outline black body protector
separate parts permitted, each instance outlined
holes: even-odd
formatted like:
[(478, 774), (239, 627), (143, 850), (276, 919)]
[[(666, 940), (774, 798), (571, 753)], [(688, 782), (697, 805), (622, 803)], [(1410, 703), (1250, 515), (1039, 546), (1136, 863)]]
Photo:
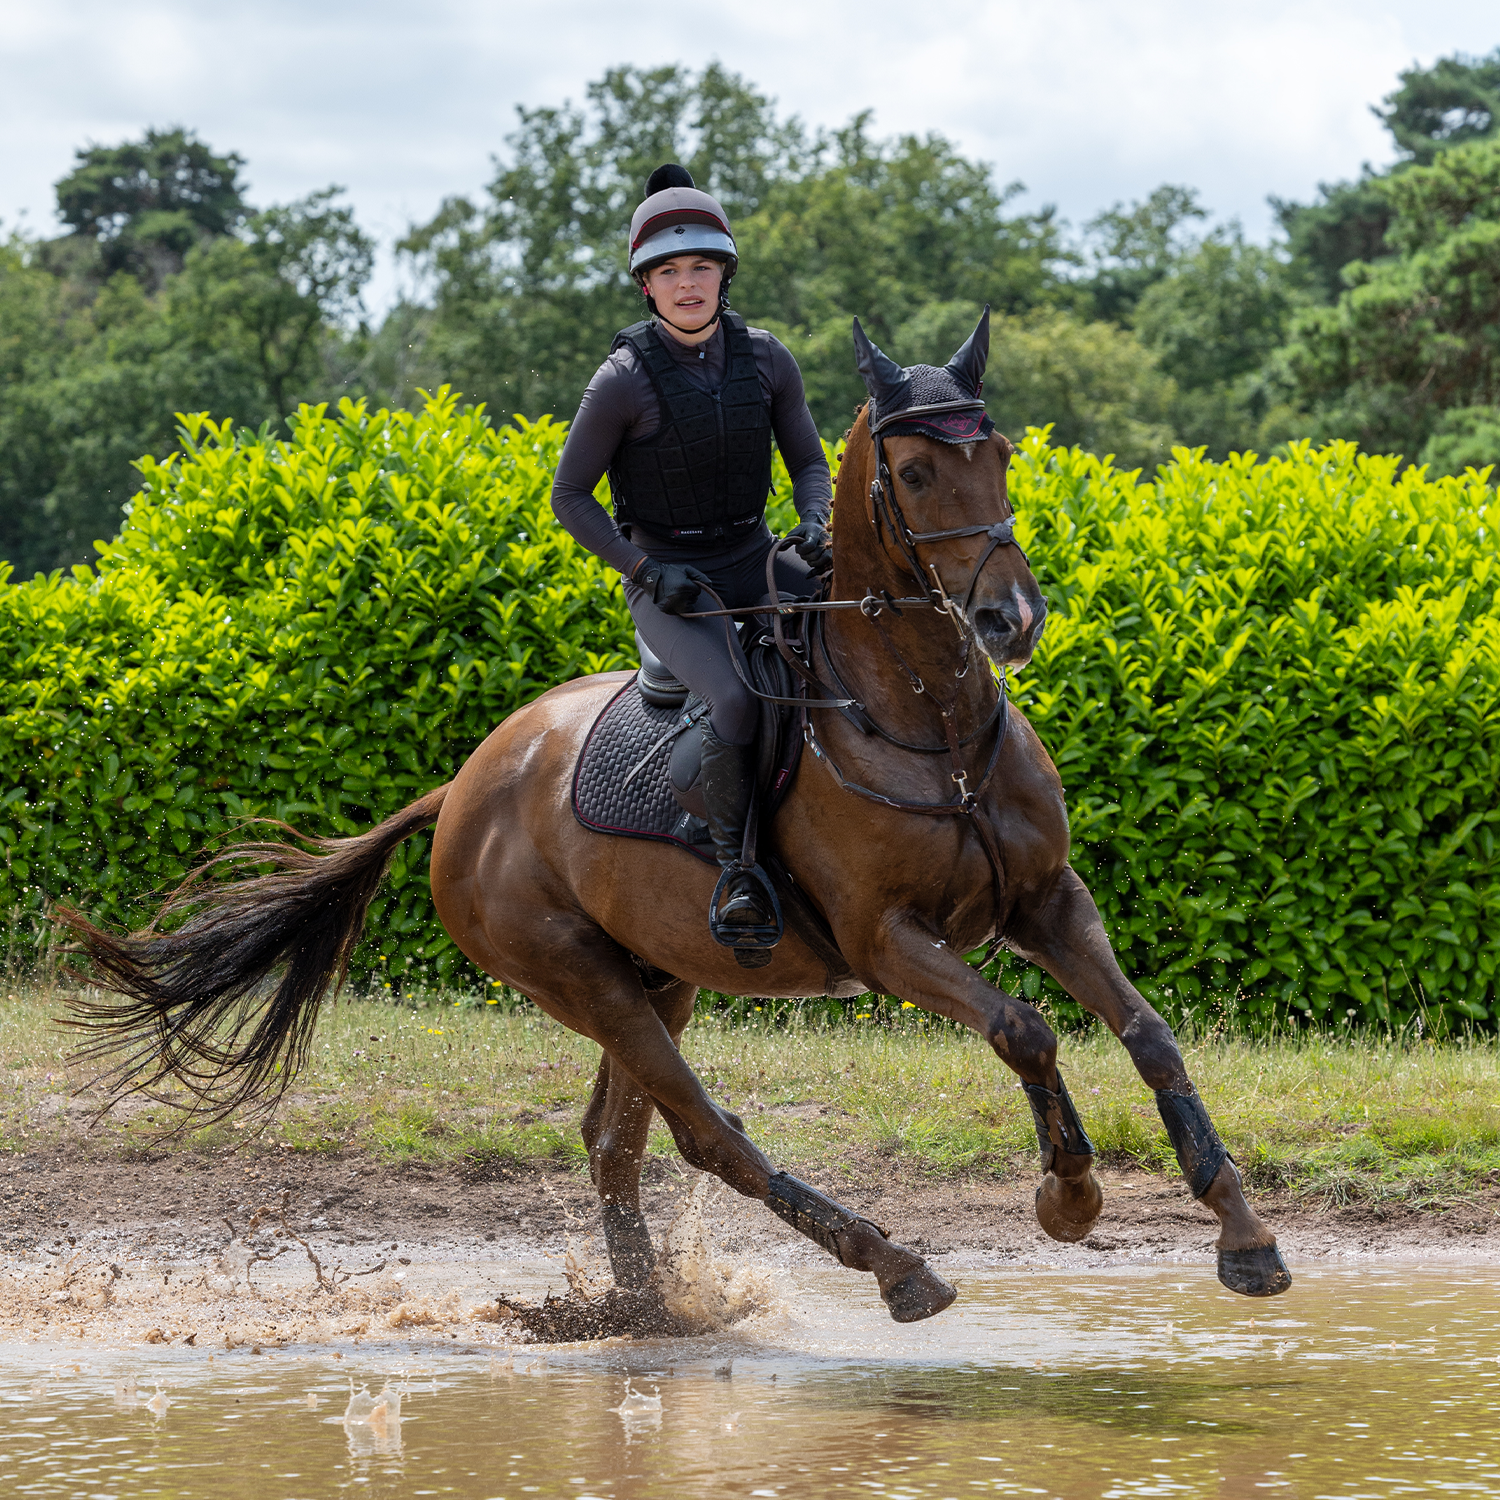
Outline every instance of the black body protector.
[(646, 320), (617, 333), (610, 353), (629, 343), (649, 376), (659, 402), (662, 424), (652, 436), (620, 445), (608, 472), (617, 524), (637, 523), (651, 532), (672, 538), (718, 540), (746, 535), (761, 523), (772, 482), (772, 430), (770, 406), (762, 391), (752, 343), (744, 320), (727, 309), (721, 317), (726, 345), (725, 375), (719, 390), (708, 392), (693, 382), (663, 344), (662, 335)]

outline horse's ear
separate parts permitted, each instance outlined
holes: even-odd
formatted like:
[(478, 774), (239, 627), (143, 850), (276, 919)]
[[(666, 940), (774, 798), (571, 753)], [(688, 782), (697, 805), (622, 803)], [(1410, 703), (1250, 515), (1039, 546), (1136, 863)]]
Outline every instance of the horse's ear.
[(946, 368), (959, 384), (971, 391), (975, 396), (979, 395), (986, 367), (989, 347), (990, 307), (987, 303), (974, 331), (949, 362)]
[(868, 392), (878, 405), (886, 404), (908, 383), (909, 377), (904, 369), (872, 343), (855, 317), (853, 321), (853, 336), (857, 368)]

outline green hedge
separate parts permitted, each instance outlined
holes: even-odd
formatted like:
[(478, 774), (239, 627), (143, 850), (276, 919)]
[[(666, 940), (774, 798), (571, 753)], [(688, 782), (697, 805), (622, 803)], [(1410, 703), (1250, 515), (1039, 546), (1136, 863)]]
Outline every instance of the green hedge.
[(1262, 1022), (1289, 1010), (1322, 1020), (1398, 1024), (1426, 1010), (1431, 1027), (1495, 1020), (1497, 954), (1490, 937), (1500, 913), (1496, 786), (1500, 748), (1500, 621), (1489, 474), (1434, 480), (1344, 442), (1261, 461), (1248, 454), (1214, 464), (1181, 449), (1150, 485), (1078, 450), (1050, 450), (1032, 433), (1012, 491), (1040, 579), (1055, 607), (1038, 661), (1022, 676), (1018, 696), (1057, 763), (1069, 793), (1075, 863), (1097, 897), (1124, 966), (1165, 1009), (1215, 1010)]
[[(621, 668), (630, 628), (616, 576), (563, 535), (550, 514), (549, 487), (565, 429), (547, 419), (498, 429), (443, 391), (422, 413), (303, 409), (286, 444), (200, 417), (186, 418), (180, 455), (141, 462), (147, 485), (99, 566), (0, 589), (0, 672), (4, 675), (0, 762), (6, 859), (0, 909), (65, 894), (113, 921), (140, 920), (134, 900), (178, 881), (205, 840), (248, 815), (271, 813), (313, 833), (358, 832), (452, 775), (498, 720), (554, 683), (581, 673)], [(467, 966), (436, 923), (425, 884), (427, 840), (413, 839), (398, 851), (391, 881), (373, 908), (363, 963), (446, 976)]]
[[(1500, 732), (1500, 659), (1486, 475), (1434, 482), (1344, 445), (1213, 465), (1180, 450), (1154, 485), (1031, 432), (1013, 472), (1022, 532), (1054, 609), (1042, 653), (1014, 689), (1063, 770), (1072, 808), (1076, 862), (1095, 890), (1126, 967), (1165, 1009), (1228, 1010), (1254, 1022), (1287, 1011), (1397, 1023), (1425, 1004), (1433, 1025), (1493, 1019), (1496, 964), (1486, 937), (1498, 905), (1494, 793)], [(274, 813), (312, 832), (360, 830), (447, 776), (502, 717), (558, 680), (627, 663), (631, 630), (615, 577), (558, 530), (547, 497), (564, 428), (548, 419), (498, 428), (443, 390), (421, 413), (303, 409), (286, 444), (201, 417), (186, 419), (181, 454), (142, 466), (148, 485), (95, 574), (86, 569), (0, 588), (1, 909), (37, 910), (45, 896), (69, 895), (106, 919), (139, 920), (138, 899), (177, 880), (201, 844), (250, 813)], [(361, 968), (447, 977), (467, 971), (435, 920), (425, 886), (425, 840), (411, 841), (373, 911)], [(789, 517), (785, 473), (778, 470), (777, 518)], [(1037, 994), (1033, 970), (1007, 980)]]

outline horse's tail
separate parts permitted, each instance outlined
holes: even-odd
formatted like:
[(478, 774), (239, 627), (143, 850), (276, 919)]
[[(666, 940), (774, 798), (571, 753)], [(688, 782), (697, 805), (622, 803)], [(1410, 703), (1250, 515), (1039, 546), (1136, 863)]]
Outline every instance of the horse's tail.
[[(279, 822), (274, 823), (308, 848), (278, 841), (238, 843), (203, 863), (172, 893), (149, 926), (123, 938), (102, 931), (72, 908), (55, 908), (52, 915), (90, 962), (89, 983), (122, 998), (70, 1001), (70, 1023), (95, 1032), (79, 1055), (115, 1060), (104, 1076), (112, 1096), (155, 1089), (174, 1078), (196, 1097), (182, 1124), (215, 1121), (244, 1103), (275, 1104), (306, 1057), (320, 1004), (331, 986), (342, 986), (370, 904), (396, 844), (436, 820), (449, 787), (444, 784), (359, 837), (312, 840)], [(160, 931), (161, 920), (187, 912), (186, 920), (170, 932)], [(223, 882), (206, 878), (225, 869), (239, 875)], [(265, 981), (280, 971), (273, 991)]]

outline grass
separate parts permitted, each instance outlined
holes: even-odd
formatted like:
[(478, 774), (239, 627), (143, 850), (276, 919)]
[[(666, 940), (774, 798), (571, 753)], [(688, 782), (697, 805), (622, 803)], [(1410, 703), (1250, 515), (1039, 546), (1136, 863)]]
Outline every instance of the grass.
[[(382, 1160), (456, 1163), (490, 1159), (584, 1165), (578, 1126), (599, 1051), (516, 998), (496, 994), (356, 999), (324, 1010), (309, 1064), (266, 1129), (244, 1119), (182, 1136), (164, 1149), (211, 1150), (235, 1144), (289, 1152), (360, 1152)], [(699, 1015), (684, 1039), (684, 1050), (715, 1099), (738, 1113), (772, 1158), (791, 1168), (814, 1163), (866, 1177), (874, 1156), (928, 1176), (1034, 1175), (1037, 1149), (1028, 1109), (1012, 1077), (976, 1038), (907, 1009), (863, 1004), (835, 1023), (825, 1010), (739, 1004)], [(1184, 1037), (1188, 1066), (1230, 1148), (1254, 1182), (1329, 1201), (1453, 1202), (1500, 1181), (1500, 1045), (1489, 1036), (1442, 1042), (1349, 1033), (1340, 1036)], [(12, 984), (0, 992), (0, 1149), (18, 1151), (74, 1140), (83, 1149), (130, 1154), (152, 1148), (176, 1111), (138, 1101), (90, 1129), (91, 1095), (70, 1099), (90, 1075), (68, 1060), (77, 1035), (55, 1025), (66, 991), (50, 984)], [(1153, 1100), (1113, 1037), (1098, 1027), (1063, 1037), (1059, 1061), (1103, 1162), (1158, 1171), (1176, 1170)], [(672, 1156), (672, 1142), (658, 1121), (650, 1150)]]

